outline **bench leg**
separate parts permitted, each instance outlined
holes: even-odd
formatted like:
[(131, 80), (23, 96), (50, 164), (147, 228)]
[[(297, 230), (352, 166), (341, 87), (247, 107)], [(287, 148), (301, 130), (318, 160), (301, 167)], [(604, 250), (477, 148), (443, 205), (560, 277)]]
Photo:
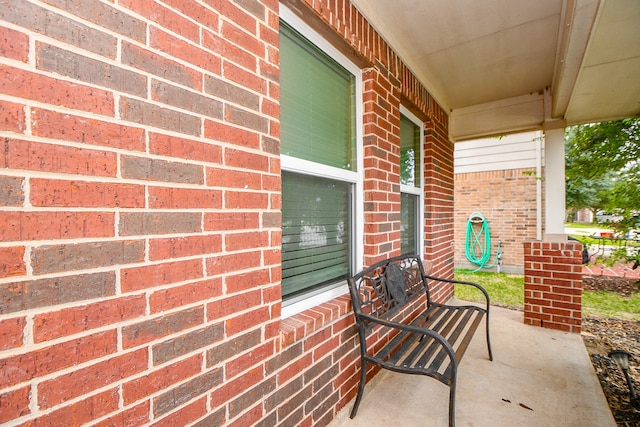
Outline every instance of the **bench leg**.
[(450, 386), (449, 407), (449, 427), (455, 427), (455, 390), (456, 386), (454, 381)]
[(451, 359), (451, 375), (449, 381), (450, 392), (449, 399), (449, 427), (455, 427), (455, 403), (457, 380), (457, 371), (458, 363), (456, 359)]
[(350, 415), (352, 419), (356, 416), (359, 405), (363, 395), (366, 381), (367, 363), (365, 359), (361, 357), (361, 364), (360, 381), (356, 398), (355, 402)]
[(487, 310), (486, 319), (486, 338), (489, 356), (489, 360), (493, 362), (493, 357), (490, 339), (489, 324), (489, 313)]

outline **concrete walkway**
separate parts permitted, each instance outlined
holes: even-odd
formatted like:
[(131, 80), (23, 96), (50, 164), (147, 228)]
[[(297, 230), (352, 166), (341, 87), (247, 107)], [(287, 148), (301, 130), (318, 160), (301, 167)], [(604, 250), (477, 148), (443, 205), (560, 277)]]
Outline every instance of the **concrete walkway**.
[[(459, 367), (456, 406), (456, 425), (471, 427), (519, 426), (564, 427), (615, 427), (615, 423), (580, 335), (562, 332), (524, 325), (522, 312), (492, 307), (491, 331), (494, 361), (488, 361), (483, 328), (479, 329)], [(447, 426), (448, 414), (448, 387), (431, 378), (381, 371), (368, 386), (355, 419), (348, 418), (352, 403), (342, 410), (331, 427), (382, 427)]]

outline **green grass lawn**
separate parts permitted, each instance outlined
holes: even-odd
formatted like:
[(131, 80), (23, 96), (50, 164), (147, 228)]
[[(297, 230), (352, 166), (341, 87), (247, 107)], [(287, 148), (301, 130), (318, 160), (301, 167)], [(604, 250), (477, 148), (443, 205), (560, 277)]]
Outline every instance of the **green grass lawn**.
[(564, 224), (568, 227), (581, 229), (579, 228), (598, 228), (607, 229), (606, 224), (588, 223), (579, 223), (571, 222)]
[(603, 291), (583, 291), (583, 316), (594, 315), (605, 317), (614, 317), (626, 319), (640, 320), (640, 293), (634, 293), (629, 297), (624, 297), (615, 292)]
[[(492, 303), (497, 305), (522, 309), (524, 305), (524, 276), (501, 273), (481, 272), (474, 273), (470, 270), (455, 270), (455, 279), (478, 283), (486, 289), (490, 296)], [(635, 293), (628, 297), (624, 297), (615, 292), (603, 291), (583, 291), (583, 316), (594, 315), (604, 317), (614, 317), (627, 319), (640, 320), (640, 293)], [(462, 285), (455, 285), (455, 298), (471, 301), (484, 301), (481, 293), (474, 288)]]
[[(523, 276), (500, 273), (482, 272), (472, 273), (472, 270), (455, 270), (455, 280), (469, 281), (477, 283), (486, 289), (493, 304), (504, 306), (520, 308), (524, 308), (524, 278)], [(469, 286), (455, 285), (455, 294), (456, 298), (470, 301), (483, 301), (484, 298), (479, 290)]]

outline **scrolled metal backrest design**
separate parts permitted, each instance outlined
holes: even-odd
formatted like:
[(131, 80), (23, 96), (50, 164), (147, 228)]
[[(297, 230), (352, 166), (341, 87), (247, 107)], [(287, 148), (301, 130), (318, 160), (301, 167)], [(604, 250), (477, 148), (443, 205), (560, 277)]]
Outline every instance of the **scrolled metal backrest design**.
[(349, 281), (351, 294), (356, 297), (354, 301), (354, 310), (377, 317), (387, 318), (392, 316), (405, 304), (428, 290), (422, 275), (420, 260), (414, 256), (394, 258), (377, 263), (355, 276)]

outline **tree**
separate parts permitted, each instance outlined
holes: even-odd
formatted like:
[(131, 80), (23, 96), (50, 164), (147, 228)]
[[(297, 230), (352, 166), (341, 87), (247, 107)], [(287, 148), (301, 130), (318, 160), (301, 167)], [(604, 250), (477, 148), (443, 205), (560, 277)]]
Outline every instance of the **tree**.
[[(568, 129), (565, 135), (566, 172), (566, 203), (569, 211), (589, 208), (595, 211), (602, 209), (620, 214), (623, 220), (610, 224), (618, 233), (623, 234), (628, 230), (640, 228), (639, 212), (640, 208), (640, 118), (628, 119), (575, 126)], [(634, 269), (640, 266), (640, 250), (627, 248), (626, 243), (610, 256), (612, 262), (622, 259), (633, 262)]]
[(621, 120), (574, 126), (568, 129), (565, 138), (567, 193), (567, 209), (578, 210), (583, 208), (613, 210), (629, 213), (640, 210), (640, 118)]

